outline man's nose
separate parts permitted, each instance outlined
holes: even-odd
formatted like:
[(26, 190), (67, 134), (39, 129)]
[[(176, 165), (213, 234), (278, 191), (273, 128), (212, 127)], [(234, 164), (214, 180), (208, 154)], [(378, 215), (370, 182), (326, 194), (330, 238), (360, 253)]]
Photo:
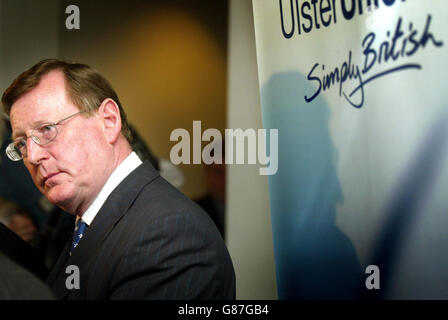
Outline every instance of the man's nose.
[(44, 147), (43, 147), (37, 143), (36, 143), (32, 137), (28, 137), (26, 146), (27, 150), (27, 156), (28, 162), (34, 165), (36, 165), (40, 164), (42, 160), (46, 159), (48, 156), (48, 154)]

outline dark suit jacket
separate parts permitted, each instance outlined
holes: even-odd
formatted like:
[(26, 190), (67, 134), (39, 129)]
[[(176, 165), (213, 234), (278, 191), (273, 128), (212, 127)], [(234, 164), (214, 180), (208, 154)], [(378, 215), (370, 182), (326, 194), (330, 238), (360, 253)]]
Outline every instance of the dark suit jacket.
[(23, 268), (4, 255), (0, 253), (0, 300), (17, 300), (21, 299), (34, 300), (53, 300), (54, 296), (46, 285), (29, 271)]
[(27, 243), (15, 233), (0, 222), (0, 252), (35, 275), (44, 282), (48, 275), (48, 270), (42, 258), (36, 249)]
[[(232, 262), (222, 239), (212, 221), (204, 211), (161, 177), (148, 162), (144, 162), (120, 183), (108, 198), (74, 250), (72, 256), (68, 256), (69, 242), (49, 276), (47, 282), (58, 298), (75, 299), (235, 299), (235, 277)], [(65, 272), (67, 265), (76, 265), (80, 272), (80, 289), (67, 290), (65, 283), (68, 276)]]

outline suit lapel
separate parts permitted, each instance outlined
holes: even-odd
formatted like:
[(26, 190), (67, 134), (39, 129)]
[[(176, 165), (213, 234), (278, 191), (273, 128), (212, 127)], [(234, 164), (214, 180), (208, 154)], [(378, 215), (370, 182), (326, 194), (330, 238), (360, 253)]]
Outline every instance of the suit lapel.
[(57, 279), (59, 274), (61, 273), (61, 270), (64, 274), (63, 268), (66, 264), (66, 262), (69, 256), (68, 254), (71, 242), (71, 239), (69, 239), (58, 259), (52, 268), (52, 269), (46, 281), (46, 284), (52, 288)]
[(123, 216), (129, 209), (142, 188), (159, 176), (157, 172), (147, 160), (145, 162), (128, 175), (115, 189), (109, 196), (94, 219), (92, 223), (85, 231), (81, 240), (71, 256), (68, 255), (68, 246), (64, 251), (58, 261), (55, 270), (56, 274), (50, 273), (55, 279), (53, 289), (57, 297), (63, 299), (71, 292), (65, 287), (65, 282), (68, 275), (64, 273), (68, 265), (74, 265), (79, 268), (81, 276), (81, 287), (83, 283), (83, 271), (88, 270), (88, 263), (96, 251), (101, 249), (101, 244), (108, 236)]

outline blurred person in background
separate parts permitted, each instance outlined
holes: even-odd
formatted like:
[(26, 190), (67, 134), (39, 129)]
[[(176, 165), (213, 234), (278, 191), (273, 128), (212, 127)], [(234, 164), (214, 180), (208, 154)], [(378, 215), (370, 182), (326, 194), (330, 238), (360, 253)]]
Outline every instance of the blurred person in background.
[(34, 238), (37, 230), (35, 224), (29, 214), (21, 207), (17, 204), (13, 202), (0, 197), (0, 221), (22, 238), (25, 242), (31, 242)]
[(0, 300), (54, 300), (55, 298), (51, 291), (41, 280), (17, 263), (6, 256), (0, 253)]
[(207, 190), (206, 194), (194, 201), (203, 208), (207, 212), (214, 222), (222, 237), (225, 238), (225, 220), (226, 186), (226, 176), (225, 153), (225, 141), (221, 143), (216, 143), (211, 153), (211, 157), (214, 158), (215, 151), (219, 153), (216, 157), (221, 161), (217, 161), (205, 166), (205, 183)]

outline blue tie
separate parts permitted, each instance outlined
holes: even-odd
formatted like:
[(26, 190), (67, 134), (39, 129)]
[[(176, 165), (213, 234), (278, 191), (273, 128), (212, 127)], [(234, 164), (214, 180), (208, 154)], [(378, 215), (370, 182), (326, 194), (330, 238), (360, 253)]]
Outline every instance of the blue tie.
[(73, 238), (72, 243), (69, 254), (72, 255), (72, 253), (73, 249), (77, 246), (85, 231), (87, 227), (87, 224), (81, 219), (80, 218), (76, 225)]

